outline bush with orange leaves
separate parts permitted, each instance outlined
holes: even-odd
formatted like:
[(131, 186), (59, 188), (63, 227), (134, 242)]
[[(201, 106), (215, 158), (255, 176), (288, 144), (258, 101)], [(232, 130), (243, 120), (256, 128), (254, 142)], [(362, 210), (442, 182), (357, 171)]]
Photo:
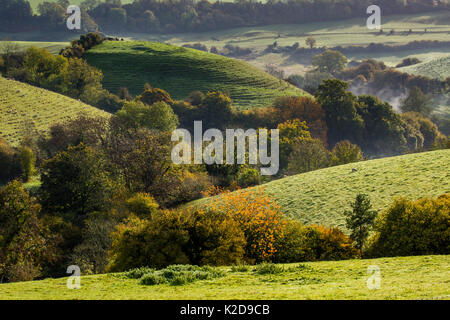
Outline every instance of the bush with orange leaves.
[(283, 236), (285, 222), (279, 205), (264, 193), (264, 187), (254, 189), (244, 189), (233, 193), (226, 191), (219, 196), (211, 199), (206, 206), (213, 210), (224, 213), (238, 223), (245, 236), (246, 242), (245, 258), (250, 263), (265, 261), (270, 261), (277, 251), (279, 241)]

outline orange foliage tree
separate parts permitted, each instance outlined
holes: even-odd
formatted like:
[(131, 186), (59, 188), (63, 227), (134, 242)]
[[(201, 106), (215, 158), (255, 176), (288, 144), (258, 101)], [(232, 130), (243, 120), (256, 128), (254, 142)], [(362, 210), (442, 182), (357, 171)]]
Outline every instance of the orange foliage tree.
[(246, 241), (246, 257), (250, 263), (271, 260), (277, 251), (277, 245), (279, 239), (282, 238), (285, 222), (279, 205), (264, 193), (264, 187), (253, 189), (245, 189), (234, 192), (230, 192), (226, 191), (219, 196), (213, 198), (208, 202), (207, 207), (220, 212), (224, 212), (228, 216), (237, 221), (241, 229), (244, 233)]

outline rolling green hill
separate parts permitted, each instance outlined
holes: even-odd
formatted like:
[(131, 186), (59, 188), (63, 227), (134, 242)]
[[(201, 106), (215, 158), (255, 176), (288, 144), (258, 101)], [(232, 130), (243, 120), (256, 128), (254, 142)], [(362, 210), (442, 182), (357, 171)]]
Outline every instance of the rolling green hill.
[[(288, 177), (265, 184), (265, 191), (281, 205), (284, 213), (307, 224), (323, 224), (329, 226), (337, 226), (345, 230), (345, 218), (342, 211), (350, 209), (349, 202), (353, 201), (358, 193), (365, 193), (369, 195), (375, 209), (381, 210), (390, 205), (394, 198), (401, 196), (416, 199), (427, 196), (435, 196), (445, 193), (450, 193), (450, 171), (448, 170), (450, 161), (450, 150), (440, 150), (429, 152), (419, 153), (366, 161), (328, 168)], [(207, 199), (199, 199), (191, 205), (198, 205), (204, 203)], [(356, 168), (358, 172), (352, 172), (352, 168)]]
[(438, 79), (443, 80), (450, 76), (450, 53), (449, 55), (439, 58), (429, 60), (410, 66), (404, 67), (397, 69), (403, 72), (414, 75), (420, 75)]
[(28, 126), (34, 126), (40, 131), (48, 129), (51, 125), (68, 119), (76, 116), (81, 113), (94, 116), (108, 116), (109, 114), (96, 108), (60, 94), (26, 84), (16, 81), (7, 79), (0, 76), (0, 136), (13, 146), (19, 143), (22, 135)]
[(260, 107), (270, 105), (276, 97), (290, 95), (305, 95), (306, 93), (242, 61), (196, 50), (153, 42), (131, 41), (120, 42), (112, 41), (107, 41), (102, 44), (88, 51), (85, 55), (89, 64), (101, 69), (104, 75), (103, 85), (113, 93), (121, 87), (127, 87), (133, 95), (139, 94), (143, 89), (144, 83), (149, 82), (152, 86), (166, 90), (176, 99), (182, 99), (188, 96), (191, 91), (198, 90), (205, 92), (217, 90), (229, 92), (235, 106), (242, 108)]
[[(438, 300), (450, 298), (448, 289), (449, 255), (433, 256), (401, 257), (391, 258), (317, 262), (284, 265), (285, 272), (275, 274), (259, 275), (250, 268), (244, 272), (232, 272), (230, 267), (219, 267), (225, 273), (223, 277), (195, 282), (187, 285), (177, 286), (166, 284), (147, 286), (139, 284), (139, 280), (126, 278), (121, 274), (109, 274), (81, 276), (81, 289), (69, 290), (67, 286), (67, 278), (63, 278), (5, 284), (0, 284), (0, 299), (18, 299), (22, 300), (33, 299), (146, 299), (159, 300), (176, 299), (180, 300), (215, 299), (224, 300), (237, 299), (430, 299)], [(367, 269), (371, 264), (380, 268), (382, 278), (380, 290), (367, 289)]]

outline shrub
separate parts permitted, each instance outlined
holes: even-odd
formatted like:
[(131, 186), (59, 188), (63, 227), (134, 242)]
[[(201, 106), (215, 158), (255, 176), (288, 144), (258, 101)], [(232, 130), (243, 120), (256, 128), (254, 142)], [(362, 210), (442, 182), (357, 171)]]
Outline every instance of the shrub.
[(273, 261), (279, 263), (289, 263), (307, 261), (314, 261), (318, 259), (308, 242), (309, 237), (313, 236), (317, 236), (317, 234), (304, 226), (301, 222), (292, 219), (288, 219), (284, 228), (282, 237), (277, 244), (278, 251), (274, 257)]
[(393, 204), (385, 211), (380, 214), (377, 219), (375, 225), (376, 232), (371, 240), (371, 245), (367, 253), (373, 256), (399, 256), (414, 255), (437, 254), (450, 254), (450, 194), (445, 194), (435, 198), (425, 198), (414, 201), (402, 198), (395, 200)]
[(316, 260), (341, 260), (355, 258), (359, 256), (359, 252), (352, 244), (352, 239), (337, 228), (333, 227), (329, 228), (321, 225), (306, 226), (308, 232), (307, 235), (307, 246), (313, 250)]
[(130, 218), (124, 223), (116, 227), (116, 231), (112, 233), (112, 245), (109, 253), (110, 259), (110, 263), (107, 269), (113, 272), (126, 270), (146, 266), (159, 268), (176, 263), (189, 263), (189, 259), (183, 250), (189, 239), (188, 231), (184, 227), (187, 222), (187, 217), (183, 216), (180, 212), (172, 211), (165, 211), (154, 215), (151, 221), (137, 218)]
[(171, 265), (164, 269), (155, 271), (150, 271), (144, 274), (141, 278), (140, 283), (146, 285), (153, 285), (169, 283), (170, 285), (179, 286), (194, 282), (196, 281), (212, 279), (221, 277), (225, 274), (221, 271), (208, 266), (200, 267), (193, 265)]
[[(190, 263), (202, 265), (228, 265), (242, 260), (244, 255), (245, 238), (237, 222), (215, 211), (209, 210), (203, 211), (199, 210), (189, 211), (166, 211), (154, 213), (151, 220), (142, 220), (135, 217), (128, 220), (125, 224), (119, 225), (112, 236), (113, 242), (110, 254), (111, 258), (111, 263), (109, 267), (110, 271), (119, 271), (144, 266), (159, 268), (178, 263), (186, 264)], [(171, 267), (170, 271), (178, 267)]]
[(278, 250), (273, 261), (279, 263), (288, 263), (308, 261), (329, 260), (340, 260), (353, 258), (358, 256), (358, 250), (352, 244), (352, 240), (337, 228), (330, 228), (315, 225), (311, 226), (303, 226), (300, 222), (292, 220), (288, 220), (283, 231), (283, 236), (278, 243)]
[(240, 264), (234, 265), (232, 266), (231, 271), (232, 272), (248, 272), (250, 269), (249, 265), (241, 263)]

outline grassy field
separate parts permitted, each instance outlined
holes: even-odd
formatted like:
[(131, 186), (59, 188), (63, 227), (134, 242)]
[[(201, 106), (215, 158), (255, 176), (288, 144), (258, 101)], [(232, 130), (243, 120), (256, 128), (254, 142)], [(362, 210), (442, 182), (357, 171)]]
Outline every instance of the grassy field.
[(0, 136), (13, 146), (18, 144), (24, 132), (26, 132), (28, 126), (34, 126), (39, 130), (47, 130), (51, 125), (68, 119), (76, 116), (81, 113), (94, 116), (108, 116), (108, 113), (91, 106), (65, 96), (43, 89), (39, 88), (23, 83), (7, 79), (0, 76)]
[(142, 92), (144, 84), (148, 82), (153, 86), (167, 90), (176, 99), (182, 99), (188, 96), (191, 91), (198, 90), (205, 92), (217, 90), (229, 92), (235, 106), (246, 108), (270, 105), (276, 97), (291, 95), (305, 95), (304, 92), (242, 61), (200, 51), (154, 42), (128, 41), (122, 42), (108, 41), (88, 51), (85, 55), (88, 63), (102, 70), (104, 75), (103, 85), (112, 92), (117, 92), (120, 87), (127, 87), (134, 96)]
[[(366, 161), (318, 170), (273, 181), (264, 185), (267, 193), (280, 204), (284, 213), (307, 224), (323, 224), (329, 226), (337, 226), (346, 231), (343, 211), (351, 208), (349, 202), (353, 201), (358, 193), (364, 193), (368, 194), (375, 209), (380, 210), (385, 208), (391, 204), (394, 198), (402, 196), (416, 199), (426, 196), (435, 196), (445, 193), (450, 193), (450, 173), (448, 169), (450, 161), (450, 150), (441, 150), (430, 152), (413, 154)], [(203, 204), (208, 199), (199, 199), (193, 205)], [(358, 172), (352, 172), (352, 168), (356, 168)]]
[[(219, 268), (225, 272), (224, 277), (196, 282), (181, 286), (173, 286), (168, 284), (149, 286), (139, 284), (139, 280), (129, 279), (120, 274), (110, 274), (86, 276), (81, 276), (81, 289), (67, 290), (67, 278), (49, 279), (38, 281), (4, 284), (0, 284), (0, 299), (145, 299), (160, 300), (178, 299), (182, 300), (189, 299), (311, 299), (430, 299), (437, 300), (450, 298), (450, 256), (428, 256), (385, 258), (380, 259), (316, 262), (284, 265), (284, 273), (261, 275), (254, 272), (251, 267), (247, 272), (232, 272), (230, 267)], [(371, 290), (367, 288), (368, 277), (367, 270), (368, 266), (377, 266), (381, 273), (381, 284), (380, 289)]]
[(427, 77), (434, 78), (444, 80), (448, 77), (450, 77), (450, 54), (445, 57), (438, 58), (434, 59), (428, 59), (428, 60), (415, 65), (399, 68), (400, 71), (411, 74), (416, 75), (429, 76)]

